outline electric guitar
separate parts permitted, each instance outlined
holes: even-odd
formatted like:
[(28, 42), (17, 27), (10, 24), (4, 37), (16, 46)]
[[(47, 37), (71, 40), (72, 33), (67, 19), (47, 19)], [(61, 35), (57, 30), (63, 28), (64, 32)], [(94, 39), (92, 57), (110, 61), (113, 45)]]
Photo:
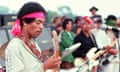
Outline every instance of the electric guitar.
[[(105, 46), (107, 47), (103, 50), (101, 50), (96, 53), (95, 53), (97, 49), (98, 48), (94, 48), (96, 47), (90, 49), (88, 53), (86, 54), (87, 58), (85, 59), (81, 58), (77, 58), (74, 60), (74, 64), (76, 67), (80, 67), (81, 65), (82, 70), (81, 68), (81, 72), (85, 72), (92, 69), (93, 67), (98, 65), (99, 63), (99, 62), (98, 58), (102, 55), (108, 52), (108, 53), (115, 54), (116, 52), (117, 51), (113, 49), (109, 46)], [(88, 67), (88, 65), (89, 65), (89, 66)]]

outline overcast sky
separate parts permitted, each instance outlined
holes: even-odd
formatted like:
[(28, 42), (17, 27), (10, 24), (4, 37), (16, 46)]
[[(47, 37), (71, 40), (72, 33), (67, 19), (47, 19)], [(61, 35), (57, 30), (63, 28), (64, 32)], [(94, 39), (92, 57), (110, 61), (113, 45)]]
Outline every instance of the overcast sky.
[(89, 8), (93, 7), (91, 6), (97, 6), (95, 7), (99, 8), (98, 14), (100, 14), (104, 17), (105, 17), (110, 14), (113, 14), (117, 16), (117, 17), (120, 16), (120, 0), (0, 0), (0, 5), (6, 6), (10, 8), (12, 10), (19, 10), (20, 7), (25, 3), (30, 1), (34, 1), (38, 2), (44, 6), (46, 10), (51, 9), (49, 10), (57, 11), (57, 7), (65, 5), (65, 6), (69, 6), (72, 10), (73, 13), (79, 15), (90, 15)]

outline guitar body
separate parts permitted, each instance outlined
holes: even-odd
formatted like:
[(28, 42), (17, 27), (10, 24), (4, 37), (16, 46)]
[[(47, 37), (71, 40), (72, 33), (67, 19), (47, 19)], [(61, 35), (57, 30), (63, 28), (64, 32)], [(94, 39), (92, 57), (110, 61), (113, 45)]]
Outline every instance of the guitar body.
[(75, 58), (74, 63), (75, 67), (80, 67), (81, 65), (80, 72), (87, 72), (88, 71), (88, 67), (87, 60), (84, 59), (79, 57), (80, 58)]
[(85, 59), (80, 57), (76, 58), (75, 57), (74, 64), (76, 67), (80, 67), (81, 66), (80, 72), (87, 72), (89, 70), (90, 72), (93, 68), (94, 67), (98, 65), (99, 63), (99, 61), (97, 60), (101, 55), (105, 53), (105, 50), (101, 50), (96, 53), (95, 53), (97, 49), (98, 48), (91, 48), (87, 54), (87, 58), (85, 58)]

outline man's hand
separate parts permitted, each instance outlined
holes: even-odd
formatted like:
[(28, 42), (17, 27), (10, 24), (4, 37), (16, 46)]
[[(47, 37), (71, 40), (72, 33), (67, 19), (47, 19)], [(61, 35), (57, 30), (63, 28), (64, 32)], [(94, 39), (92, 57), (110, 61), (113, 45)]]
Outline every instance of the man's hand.
[(44, 68), (44, 70), (50, 69), (53, 69), (57, 67), (61, 64), (61, 57), (56, 58), (56, 56), (54, 55), (49, 58), (48, 57), (48, 61), (47, 59), (43, 64)]

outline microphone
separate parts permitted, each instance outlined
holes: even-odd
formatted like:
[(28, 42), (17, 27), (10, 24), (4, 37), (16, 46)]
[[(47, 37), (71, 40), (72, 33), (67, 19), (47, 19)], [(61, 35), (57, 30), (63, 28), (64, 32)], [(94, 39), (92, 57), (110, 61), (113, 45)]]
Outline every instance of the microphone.
[(82, 43), (77, 43), (73, 45), (68, 48), (67, 48), (62, 52), (62, 56), (61, 57), (63, 58), (68, 55), (75, 51), (78, 47), (79, 49), (79, 47), (81, 44)]

